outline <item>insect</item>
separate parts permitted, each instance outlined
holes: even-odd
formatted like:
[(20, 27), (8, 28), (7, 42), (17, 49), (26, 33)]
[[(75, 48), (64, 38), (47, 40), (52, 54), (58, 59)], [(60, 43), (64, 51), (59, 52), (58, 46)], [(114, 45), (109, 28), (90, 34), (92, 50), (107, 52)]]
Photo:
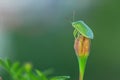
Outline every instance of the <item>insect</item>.
[(75, 29), (73, 33), (73, 34), (76, 39), (76, 36), (81, 35), (82, 35), (88, 38), (93, 39), (93, 33), (91, 29), (84, 23), (84, 21), (79, 20), (81, 21), (72, 22), (72, 25)]
[(74, 48), (78, 59), (79, 64), (79, 68), (80, 72), (79, 70), (80, 76), (79, 80), (83, 80), (84, 76), (85, 69), (88, 56), (89, 56), (90, 46), (91, 38), (92, 40), (94, 36), (92, 30), (82, 21), (75, 21), (77, 22), (72, 22), (72, 26), (75, 28), (73, 32), (73, 34), (75, 38)]

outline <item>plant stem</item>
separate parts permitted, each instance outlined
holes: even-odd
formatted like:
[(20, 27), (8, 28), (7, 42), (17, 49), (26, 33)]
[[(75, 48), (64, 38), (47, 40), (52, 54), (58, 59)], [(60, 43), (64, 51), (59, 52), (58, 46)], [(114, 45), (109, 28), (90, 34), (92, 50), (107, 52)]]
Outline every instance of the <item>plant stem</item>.
[(86, 64), (88, 56), (80, 56), (79, 58), (78, 56), (79, 68), (79, 76), (80, 74), (79, 78), (80, 76), (79, 80), (83, 80), (85, 71)]

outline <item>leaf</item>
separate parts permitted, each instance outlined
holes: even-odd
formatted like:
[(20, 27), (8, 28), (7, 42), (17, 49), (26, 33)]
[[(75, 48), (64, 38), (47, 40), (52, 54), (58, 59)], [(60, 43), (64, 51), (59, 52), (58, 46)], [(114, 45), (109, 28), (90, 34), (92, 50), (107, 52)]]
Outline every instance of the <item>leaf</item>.
[(5, 63), (4, 62), (1, 58), (0, 60), (0, 66), (5, 67)]
[(38, 76), (41, 80), (48, 80), (44, 74), (39, 70), (36, 70), (36, 72)]
[(10, 71), (11, 61), (7, 59), (4, 61), (1, 59), (0, 60), (0, 66), (4, 68), (5, 70), (9, 72)]
[(71, 77), (69, 76), (57, 76), (50, 79), (51, 80), (67, 80)]
[(6, 59), (5, 62), (5, 64), (8, 70), (10, 70), (12, 62), (8, 59)]
[(19, 68), (20, 64), (19, 62), (16, 62), (12, 64), (11, 69), (13, 71), (15, 71)]
[(43, 74), (48, 76), (49, 75), (53, 73), (54, 71), (55, 70), (51, 68), (49, 69), (48, 69), (44, 71), (43, 70)]
[(10, 75), (11, 78), (13, 78), (9, 80), (67, 80), (69, 77), (70, 76), (57, 76), (50, 79), (47, 78), (46, 75), (47, 74), (49, 74), (53, 72), (53, 69), (50, 69), (44, 72), (42, 72), (39, 70), (35, 70), (35, 72), (32, 71), (31, 65), (27, 65), (27, 67), (24, 65), (20, 65), (20, 63), (19, 62), (15, 62), (13, 63), (8, 59), (4, 60), (0, 59), (0, 66), (4, 68)]

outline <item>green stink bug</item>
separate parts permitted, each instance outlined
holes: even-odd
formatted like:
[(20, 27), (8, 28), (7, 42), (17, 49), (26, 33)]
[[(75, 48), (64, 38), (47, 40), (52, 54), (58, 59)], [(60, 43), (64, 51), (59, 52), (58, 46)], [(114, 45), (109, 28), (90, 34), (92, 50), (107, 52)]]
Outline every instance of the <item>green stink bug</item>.
[(77, 34), (80, 34), (88, 38), (93, 39), (94, 36), (92, 31), (84, 22), (80, 20), (81, 21), (72, 22), (72, 25), (75, 29), (73, 33), (74, 35), (75, 38)]

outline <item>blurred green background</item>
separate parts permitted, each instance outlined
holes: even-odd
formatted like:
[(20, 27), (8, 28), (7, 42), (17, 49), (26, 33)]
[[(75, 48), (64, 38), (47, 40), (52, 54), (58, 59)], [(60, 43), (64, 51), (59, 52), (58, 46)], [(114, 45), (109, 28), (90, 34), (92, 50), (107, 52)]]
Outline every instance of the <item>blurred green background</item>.
[(2, 18), (4, 22), (4, 27), (6, 28), (2, 28), (0, 38), (1, 38), (0, 43), (5, 43), (1, 45), (0, 44), (1, 50), (1, 58), (5, 58), (8, 57), (13, 60), (17, 60), (23, 62), (31, 62), (34, 66), (34, 68), (37, 68), (41, 70), (45, 70), (51, 68), (55, 69), (54, 70), (54, 74), (52, 75), (67, 75), (71, 76), (71, 80), (78, 80), (78, 66), (76, 56), (73, 47), (74, 41), (73, 32), (73, 28), (71, 24), (73, 16), (73, 11), (75, 11), (75, 21), (80, 20), (84, 20), (90, 27), (93, 30), (94, 34), (94, 40), (93, 38), (92, 43), (91, 52), (88, 61), (86, 69), (85, 76), (84, 80), (119, 80), (120, 78), (119, 74), (120, 74), (120, 39), (119, 35), (120, 33), (120, 1), (118, 0), (33, 0), (24, 0), (18, 1), (12, 0), (14, 1), (8, 0), (10, 1), (0, 1), (1, 5), (1, 7), (0, 5)]

